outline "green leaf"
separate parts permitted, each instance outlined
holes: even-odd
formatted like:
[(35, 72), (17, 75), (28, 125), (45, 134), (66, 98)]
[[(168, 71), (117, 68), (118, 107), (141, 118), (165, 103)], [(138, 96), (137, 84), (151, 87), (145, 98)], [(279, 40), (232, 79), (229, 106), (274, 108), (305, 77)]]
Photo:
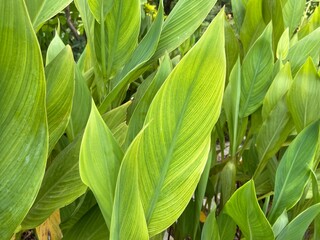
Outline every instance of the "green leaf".
[(267, 92), (263, 101), (262, 111), (262, 115), (263, 119), (266, 119), (271, 112), (277, 105), (280, 100), (285, 96), (291, 85), (293, 81), (292, 80), (291, 72), (290, 67), (290, 63), (286, 63), (284, 66), (278, 73), (272, 82), (271, 86), (270, 87)]
[(66, 46), (50, 63), (50, 64), (46, 66), (45, 71), (47, 82), (47, 96), (46, 100), (47, 104), (47, 113), (49, 132), (49, 153), (50, 153), (61, 136), (64, 132), (68, 124), (71, 113), (75, 82), (74, 81), (74, 63), (72, 51), (70, 46)]
[(300, 40), (289, 48), (289, 52), (286, 61), (289, 61), (291, 65), (292, 69), (292, 75), (295, 76), (298, 71), (305, 62), (309, 56), (314, 60), (315, 63), (318, 58), (319, 58), (320, 42), (320, 27), (305, 37)]
[(275, 237), (277, 237), (281, 231), (285, 228), (289, 221), (288, 218), (286, 210), (278, 217), (278, 218), (275, 223), (274, 223), (272, 227)]
[(281, 0), (282, 4), (283, 19), (285, 27), (285, 28), (289, 27), (289, 35), (292, 36), (292, 35), (299, 25), (305, 9), (306, 0)]
[(88, 0), (88, 4), (92, 13), (97, 21), (100, 23), (102, 22), (100, 21), (105, 21), (106, 18), (108, 13), (111, 9), (114, 3), (114, 0)]
[(296, 204), (300, 198), (310, 177), (310, 170), (314, 156), (318, 140), (319, 130), (319, 120), (301, 131), (288, 148), (283, 156), (276, 173), (273, 203), (269, 216), (270, 222), (273, 223), (284, 210), (288, 210)]
[(202, 230), (201, 239), (202, 240), (220, 240), (219, 230), (215, 215), (216, 215), (216, 207), (214, 207), (211, 211), (207, 218)]
[(81, 73), (76, 64), (75, 69), (75, 86), (73, 100), (71, 116), (70, 115), (69, 123), (66, 129), (66, 132), (70, 140), (72, 140), (79, 134), (83, 131), (86, 125), (91, 109), (91, 96), (89, 90)]
[(250, 49), (243, 61), (242, 72), (242, 83), (241, 88), (240, 107), (240, 111), (239, 113), (240, 117), (245, 117), (251, 114), (261, 106), (264, 97), (271, 83), (272, 72), (273, 68), (272, 38), (272, 26), (273, 25), (269, 24), (261, 35), (253, 45)]
[(274, 239), (273, 231), (268, 221), (264, 215), (258, 203), (254, 186), (253, 180), (251, 180), (245, 184), (237, 190), (226, 204), (224, 209), (226, 213), (232, 217), (239, 227), (243, 234), (246, 239)]
[(294, 128), (294, 125), (290, 114), (287, 107), (284, 99), (280, 99), (275, 107), (269, 114), (266, 118), (261, 127), (258, 133), (256, 141), (256, 145), (259, 156), (260, 161), (258, 166), (254, 174), (254, 178), (260, 175), (263, 170), (267, 164), (269, 159), (278, 152), (282, 145), (285, 141)]
[(59, 36), (58, 31), (56, 31), (55, 37), (53, 39), (50, 43), (50, 44), (47, 50), (46, 57), (46, 65), (47, 65), (62, 51), (65, 47), (65, 45)]
[[(149, 238), (148, 230), (140, 197), (138, 182), (138, 174), (137, 161), (140, 157), (139, 150), (140, 143), (142, 138), (142, 134), (139, 134), (127, 151), (124, 157), (120, 170), (117, 181), (112, 216), (110, 231), (110, 239), (114, 240), (131, 239), (135, 239), (148, 240)], [(131, 202), (128, 204), (128, 199)]]
[(303, 239), (304, 235), (308, 228), (311, 223), (318, 214), (319, 216), (320, 210), (320, 203), (318, 203), (308, 208), (301, 213), (288, 224), (281, 232), (277, 238), (277, 240), (285, 240), (289, 239), (294, 240), (298, 240)]
[(53, 1), (49, 0), (27, 0), (25, 2), (27, 6), (29, 14), (33, 27), (35, 31), (38, 31), (43, 24), (48, 20), (59, 13), (60, 12), (69, 5), (72, 1), (73, 0), (57, 0)]
[(240, 32), (241, 27), (243, 23), (245, 17), (245, 13), (246, 11), (245, 6), (242, 0), (231, 0), (231, 2), (233, 13), (234, 20), (237, 26), (238, 32)]
[(112, 76), (130, 59), (137, 45), (140, 26), (140, 0), (118, 0), (114, 2), (110, 11), (107, 15), (106, 20), (101, 22), (101, 24), (96, 23), (94, 27), (94, 41), (96, 54), (98, 62), (101, 64), (101, 70), (104, 80), (108, 80)]
[[(213, 21), (203, 36), (179, 63), (164, 83), (149, 107), (145, 122), (148, 126), (143, 132), (139, 141), (134, 141), (131, 148), (138, 152), (137, 166), (139, 170), (139, 189), (141, 200), (144, 210), (150, 236), (151, 237), (163, 231), (178, 218), (190, 200), (202, 173), (208, 156), (210, 144), (210, 133), (219, 116), (223, 92), (226, 66), (224, 51), (224, 11), (222, 10)], [(126, 192), (125, 188), (122, 192)]]
[(237, 228), (236, 224), (230, 216), (225, 213), (225, 211), (222, 211), (217, 217), (217, 222), (219, 231), (220, 239), (227, 240), (233, 240)]
[(240, 60), (239, 57), (231, 72), (229, 79), (229, 83), (225, 91), (224, 99), (223, 100), (223, 104), (225, 111), (230, 136), (231, 152), (231, 156), (235, 156), (238, 145), (237, 137), (238, 135), (239, 118), (240, 93), (241, 87), (241, 69)]
[(287, 58), (289, 50), (290, 43), (289, 28), (286, 28), (284, 32), (282, 34), (279, 40), (276, 53), (276, 57), (281, 60), (283, 60)]
[(163, 8), (161, 3), (158, 14), (149, 31), (141, 41), (133, 53), (132, 57), (124, 67), (122, 71), (117, 75), (113, 81), (114, 85), (115, 85), (112, 90), (110, 94), (107, 96), (99, 107), (99, 111), (104, 113), (108, 108), (113, 101), (118, 97), (120, 92), (131, 82), (137, 78), (141, 73), (141, 69), (145, 63), (149, 60), (154, 53), (159, 40), (160, 34), (162, 29), (163, 19)]
[(311, 58), (309, 58), (299, 71), (296, 76), (288, 92), (287, 99), (289, 109), (294, 121), (296, 127), (299, 132), (312, 122), (320, 118), (319, 104), (320, 100), (320, 77), (314, 64)]
[[(244, 50), (245, 54), (246, 53), (248, 52), (250, 48), (259, 37), (262, 33), (266, 27), (266, 23), (264, 21), (262, 14), (262, 0), (249, 0), (246, 9), (245, 18), (244, 18), (240, 33), (240, 37)], [(264, 43), (268, 45), (267, 49), (269, 48), (269, 43)], [(271, 29), (267, 29), (269, 30), (271, 35)], [(271, 38), (270, 36), (270, 40), (271, 42)], [(261, 55), (264, 56), (264, 54)], [(268, 58), (270, 57), (265, 57)]]
[(82, 181), (91, 189), (95, 196), (106, 222), (108, 228), (110, 228), (110, 224), (116, 184), (118, 173), (123, 155), (123, 153), (120, 147), (114, 138), (111, 132), (105, 124), (96, 107), (93, 101), (92, 102), (91, 111), (81, 144), (80, 155), (80, 173)]
[(151, 60), (155, 60), (162, 56), (165, 52), (169, 52), (169, 53), (175, 49), (182, 44), (185, 40), (189, 38), (201, 24), (208, 14), (213, 7), (217, 0), (180, 0), (171, 11), (164, 24), (159, 43), (156, 51), (153, 56)]
[(156, 94), (170, 73), (171, 69), (171, 64), (169, 56), (162, 61), (158, 71), (152, 81), (143, 95), (140, 99), (134, 99), (134, 101), (139, 101), (136, 106), (134, 111), (130, 119), (128, 133), (126, 137), (126, 144), (129, 145), (137, 134), (142, 129), (146, 114), (153, 99)]
[(35, 199), (41, 183), (44, 174), (48, 147), (48, 133), (45, 106), (45, 80), (43, 64), (40, 49), (23, 1), (1, 1), (0, 8), (0, 37), (1, 41), (0, 48), (0, 99), (0, 177), (1, 175), (0, 192), (1, 197), (0, 204), (0, 239), (10, 239), (10, 238), (27, 213)]
[(225, 21), (225, 42), (226, 56), (227, 70), (226, 74), (227, 78), (229, 78), (230, 73), (237, 61), (240, 55), (240, 46), (239, 41), (237, 38), (231, 25), (228, 21)]
[(99, 240), (103, 239), (108, 240), (109, 238), (109, 232), (107, 227), (104, 221), (103, 215), (102, 215), (98, 205), (94, 205), (63, 237), (63, 239), (68, 240)]
[(40, 190), (34, 203), (28, 214), (22, 223), (22, 229), (28, 229), (33, 228), (39, 225), (43, 222), (56, 210), (71, 203), (85, 192), (87, 188), (82, 182), (79, 173), (79, 153), (81, 141), (81, 135), (78, 138), (59, 153), (47, 170), (44, 177)]

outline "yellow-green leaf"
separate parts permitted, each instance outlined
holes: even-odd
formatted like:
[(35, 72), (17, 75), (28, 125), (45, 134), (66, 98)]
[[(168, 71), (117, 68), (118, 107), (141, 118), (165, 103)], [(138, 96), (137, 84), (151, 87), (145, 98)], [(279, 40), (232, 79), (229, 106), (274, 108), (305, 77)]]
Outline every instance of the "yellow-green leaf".
[(46, 66), (45, 71), (47, 83), (47, 95), (46, 99), (47, 105), (47, 113), (49, 132), (49, 154), (61, 136), (64, 132), (68, 124), (71, 113), (72, 107), (72, 103), (74, 92), (74, 63), (72, 51), (70, 46), (66, 46), (50, 63), (50, 64)]
[(108, 13), (111, 9), (114, 2), (114, 0), (88, 0), (88, 4), (92, 13), (97, 21), (100, 23), (102, 22), (100, 21), (105, 21), (106, 17)]
[(35, 199), (41, 183), (44, 173), (47, 156), (48, 140), (48, 133), (45, 106), (45, 81), (43, 64), (40, 49), (25, 6), (23, 1), (10, 1), (0, 0), (0, 37), (1, 41), (0, 48), (0, 113), (0, 174), (1, 178), (0, 185), (0, 239), (10, 239), (10, 238), (27, 213)]
[(25, 2), (27, 6), (29, 14), (33, 27), (35, 31), (38, 31), (40, 28), (44, 23), (45, 22), (51, 18), (56, 15), (66, 7), (73, 1), (71, 0), (53, 0), (55, 1), (49, 0), (26, 0)]
[(239, 227), (243, 234), (246, 239), (259, 239), (274, 240), (274, 237), (272, 229), (269, 223), (261, 209), (257, 200), (253, 180), (250, 180), (235, 192), (227, 203), (224, 209), (226, 213), (232, 217)]
[(113, 136), (111, 132), (104, 122), (97, 109), (93, 101), (92, 102), (91, 111), (81, 144), (80, 155), (80, 172), (81, 178), (86, 185), (91, 189), (95, 196), (106, 222), (108, 228), (110, 228), (110, 224), (116, 184), (118, 173), (123, 155), (123, 153), (119, 145)]
[(296, 127), (299, 132), (309, 124), (315, 120), (320, 119), (319, 103), (320, 101), (320, 77), (314, 64), (311, 58), (309, 58), (299, 71), (296, 76), (288, 92), (287, 98), (288, 102), (288, 106), (291, 113)]

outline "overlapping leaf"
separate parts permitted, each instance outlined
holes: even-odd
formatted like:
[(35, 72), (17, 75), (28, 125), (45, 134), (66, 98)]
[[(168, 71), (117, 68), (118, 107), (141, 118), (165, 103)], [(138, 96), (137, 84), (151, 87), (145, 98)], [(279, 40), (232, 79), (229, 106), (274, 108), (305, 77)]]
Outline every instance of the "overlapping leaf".
[(108, 228), (110, 228), (110, 224), (116, 184), (118, 173), (123, 156), (123, 152), (117, 142), (114, 138), (111, 132), (105, 124), (96, 107), (93, 101), (92, 102), (91, 111), (81, 144), (80, 155), (80, 173), (82, 181), (87, 185), (88, 185), (94, 194), (100, 207)]
[(254, 185), (254, 181), (250, 180), (235, 192), (225, 206), (225, 212), (229, 214), (240, 228), (246, 239), (268, 239), (273, 240), (274, 238), (272, 229), (268, 221), (264, 215), (259, 205), (257, 200)]
[(305, 0), (297, 0), (299, 1), (293, 0), (281, 0), (282, 6), (282, 10), (284, 23), (286, 28), (288, 27), (289, 29), (290, 36), (291, 36), (299, 25), (305, 9)]
[[(187, 205), (195, 189), (205, 165), (209, 151), (210, 143), (210, 133), (220, 113), (226, 66), (224, 51), (224, 13), (222, 10), (211, 24), (204, 35), (180, 62), (164, 83), (151, 104), (145, 122), (146, 127), (138, 140), (134, 141), (127, 153), (128, 157), (137, 159), (139, 191), (141, 200), (145, 215), (150, 237), (160, 233), (175, 221)], [(124, 182), (120, 185), (118, 180), (117, 188), (124, 193), (131, 191), (131, 186), (127, 186)], [(128, 206), (121, 204), (117, 204), (113, 211), (119, 211)], [(130, 171), (122, 167), (123, 171)]]
[(0, 48), (0, 113), (0, 174), (1, 178), (0, 185), (0, 239), (10, 239), (14, 232), (25, 216), (33, 203), (40, 186), (44, 173), (47, 156), (48, 140), (48, 133), (45, 108), (45, 81), (44, 72), (40, 49), (23, 1), (10, 1), (0, 0), (0, 37), (1, 41)]
[(298, 72), (288, 93), (288, 106), (292, 115), (296, 127), (299, 132), (309, 124), (314, 121), (320, 118), (319, 104), (320, 100), (320, 77), (314, 64), (310, 57)]
[(100, 23), (102, 22), (100, 21), (105, 21), (106, 17), (108, 13), (111, 9), (114, 2), (114, 0), (88, 0), (88, 4), (92, 13), (97, 21)]
[(49, 154), (61, 136), (64, 132), (68, 124), (71, 113), (73, 97), (74, 93), (74, 63), (72, 51), (70, 46), (66, 46), (50, 63), (50, 64), (46, 66), (45, 71), (47, 83), (47, 94), (46, 99), (47, 105), (47, 113), (49, 132)]
[(270, 212), (269, 219), (272, 224), (285, 209), (288, 210), (294, 206), (298, 201), (302, 194), (310, 176), (310, 170), (314, 156), (318, 141), (319, 129), (319, 120), (301, 131), (294, 141), (292, 142), (282, 158), (276, 173), (273, 204)]
[(79, 173), (79, 153), (81, 141), (81, 135), (69, 145), (62, 151), (56, 157), (46, 172), (39, 192), (34, 204), (28, 213), (22, 224), (23, 229), (34, 228), (43, 222), (56, 210), (71, 203), (85, 192), (87, 188), (82, 182)]
[(240, 111), (239, 113), (240, 117), (245, 117), (251, 114), (261, 106), (264, 97), (271, 83), (271, 79), (273, 67), (272, 39), (272, 26), (273, 25), (269, 24), (261, 35), (250, 49), (243, 61), (242, 72), (241, 96), (240, 101)]
[(48, 20), (57, 14), (70, 4), (73, 0), (54, 0), (56, 1), (48, 0), (27, 0), (25, 2), (27, 6), (29, 14), (33, 27), (37, 32), (46, 20)]

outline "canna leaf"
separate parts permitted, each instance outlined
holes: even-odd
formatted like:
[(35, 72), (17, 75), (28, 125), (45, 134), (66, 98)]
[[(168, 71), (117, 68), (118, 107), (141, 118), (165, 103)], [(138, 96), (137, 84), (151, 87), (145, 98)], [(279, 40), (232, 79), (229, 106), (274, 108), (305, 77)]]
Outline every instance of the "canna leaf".
[[(142, 134), (140, 133), (129, 148), (124, 157), (119, 173), (116, 186), (110, 231), (110, 239), (116, 240), (129, 239), (135, 239), (148, 240), (149, 238), (148, 230), (140, 197), (138, 182), (138, 174), (137, 161), (140, 156), (138, 149), (141, 143)], [(128, 204), (128, 199), (130, 199), (130, 204)]]
[(220, 240), (219, 230), (215, 215), (216, 215), (216, 210), (214, 207), (209, 214), (203, 227), (201, 236), (201, 240)]
[(269, 217), (270, 222), (274, 223), (284, 210), (288, 210), (296, 204), (300, 198), (310, 177), (310, 170), (314, 156), (318, 140), (319, 130), (319, 120), (304, 129), (298, 135), (290, 145), (283, 156), (276, 173), (273, 202)]
[(135, 101), (139, 101), (137, 104), (135, 109), (130, 119), (128, 133), (126, 139), (126, 144), (129, 145), (137, 134), (142, 129), (146, 114), (153, 99), (156, 94), (161, 86), (168, 76), (171, 70), (171, 63), (169, 57), (165, 57), (161, 64), (157, 73), (140, 100), (138, 99), (133, 100)]
[(80, 153), (80, 175), (82, 180), (93, 192), (98, 203), (107, 225), (110, 229), (110, 224), (117, 177), (123, 155), (123, 153), (120, 147), (114, 138), (110, 130), (105, 124), (96, 107), (93, 101), (92, 102), (91, 111), (81, 144)]
[(215, 4), (217, 0), (179, 0), (170, 13), (165, 22), (163, 28), (157, 49), (151, 59), (151, 60), (155, 60), (161, 57), (165, 52), (169, 52), (169, 53), (175, 49), (182, 44), (185, 40), (189, 38), (201, 24)]
[[(224, 51), (224, 11), (222, 10), (213, 21), (203, 36), (180, 62), (169, 76), (157, 94), (149, 108), (145, 121), (145, 128), (138, 140), (134, 141), (127, 155), (137, 160), (129, 159), (137, 164), (138, 172), (138, 183), (140, 196), (147, 224), (150, 237), (162, 232), (178, 218), (190, 200), (202, 173), (208, 156), (210, 144), (210, 133), (220, 113), (226, 66)], [(131, 186), (120, 186), (118, 183), (119, 191), (126, 193), (133, 191)], [(117, 203), (120, 209), (127, 207)]]
[(105, 21), (108, 13), (111, 9), (114, 3), (114, 0), (88, 0), (88, 4), (90, 9), (96, 20), (100, 23), (102, 22), (100, 21)]
[(239, 33), (240, 31), (241, 27), (243, 23), (245, 17), (245, 13), (246, 11), (245, 6), (242, 0), (231, 0), (231, 2), (233, 13), (234, 20), (236, 24), (238, 31)]
[(36, 228), (36, 232), (38, 237), (41, 239), (47, 239), (58, 240), (62, 239), (62, 233), (59, 226), (60, 222), (60, 214), (59, 210), (57, 210), (42, 224)]
[(0, 174), (1, 178), (0, 185), (0, 239), (10, 239), (16, 229), (20, 224), (33, 203), (39, 190), (44, 173), (47, 156), (48, 146), (48, 131), (45, 107), (45, 80), (43, 64), (40, 49), (28, 15), (24, 1), (10, 1), (0, 0), (0, 37), (1, 41), (0, 48), (0, 99)]
[(320, 77), (314, 64), (311, 58), (309, 58), (299, 71), (296, 76), (288, 92), (287, 99), (289, 109), (294, 121), (296, 127), (299, 132), (312, 122), (320, 118), (320, 113), (318, 110), (318, 105), (320, 101)]
[(299, 25), (305, 9), (305, 5), (306, 1), (304, 0), (297, 0), (299, 1), (293, 0), (281, 0), (282, 5), (283, 19), (285, 27), (285, 28), (289, 27), (289, 32), (290, 38)]
[(65, 45), (61, 39), (58, 34), (59, 31), (57, 29), (56, 32), (55, 36), (48, 47), (46, 55), (46, 66), (62, 51), (65, 47)]
[(98, 205), (94, 205), (85, 215), (83, 215), (81, 219), (77, 222), (75, 224), (63, 237), (64, 240), (99, 240), (103, 239), (108, 240), (109, 238), (109, 232), (104, 220), (103, 215), (102, 215)]
[(159, 40), (160, 34), (162, 29), (163, 17), (163, 7), (160, 3), (159, 11), (157, 16), (150, 29), (135, 50), (132, 56), (131, 60), (128, 61), (121, 72), (117, 75), (113, 81), (114, 85), (115, 85), (109, 94), (102, 103), (99, 107), (99, 112), (105, 112), (113, 101), (118, 97), (121, 92), (127, 85), (138, 77), (141, 73), (141, 69), (145, 63), (149, 60), (154, 53)]
[(27, 0), (25, 2), (27, 6), (29, 14), (34, 30), (37, 32), (45, 22), (56, 15), (65, 8), (73, 1), (71, 0), (57, 0), (53, 1), (49, 0)]
[(46, 172), (40, 189), (35, 202), (22, 223), (22, 228), (27, 229), (34, 228), (43, 222), (56, 210), (71, 203), (85, 192), (87, 188), (81, 181), (79, 173), (79, 153), (82, 136), (80, 136), (70, 144), (62, 151), (58, 154)]
[(72, 107), (72, 103), (74, 91), (74, 63), (72, 51), (70, 46), (66, 46), (50, 63), (50, 64), (46, 66), (45, 71), (47, 82), (47, 96), (46, 100), (47, 104), (47, 113), (49, 132), (49, 153), (51, 152), (57, 142), (64, 132), (68, 124), (71, 113)]
[(284, 66), (278, 73), (272, 82), (271, 86), (270, 87), (267, 92), (263, 101), (262, 111), (262, 115), (263, 119), (265, 119), (277, 105), (280, 100), (285, 96), (291, 85), (293, 81), (292, 80), (291, 72), (290, 67), (290, 63), (286, 63)]
[(298, 240), (303, 239), (304, 235), (308, 228), (311, 223), (320, 212), (320, 203), (316, 203), (318, 204), (313, 205), (305, 210), (292, 220), (280, 233), (277, 238), (277, 240), (288, 240), (286, 239)]
[(272, 38), (272, 26), (273, 25), (269, 24), (261, 35), (250, 49), (243, 61), (242, 72), (242, 78), (239, 117), (245, 117), (251, 114), (258, 109), (261, 105), (265, 95), (271, 83), (272, 72), (273, 68)]
[(311, 33), (297, 42), (289, 48), (289, 52), (287, 58), (285, 60), (290, 62), (292, 71), (292, 75), (295, 76), (298, 71), (304, 63), (305, 63), (309, 56), (316, 62), (319, 56), (320, 44), (320, 27), (319, 27)]
[[(235, 221), (241, 230), (246, 239), (268, 239), (273, 240), (274, 238), (273, 232), (271, 227), (268, 221), (264, 215), (258, 203), (254, 186), (253, 180), (250, 180), (236, 191), (230, 199), (226, 204), (224, 209), (227, 214)], [(250, 204), (247, 203), (250, 202)]]
[(284, 32), (282, 34), (279, 40), (276, 53), (276, 57), (281, 60), (287, 59), (286, 58), (287, 56), (289, 51), (290, 41), (289, 30), (287, 27)]
[[(240, 33), (240, 37), (244, 50), (245, 53), (247, 53), (251, 47), (263, 32), (266, 27), (266, 23), (264, 21), (262, 14), (262, 0), (249, 0), (247, 4), (245, 15), (241, 29)], [(265, 44), (269, 45), (268, 43)], [(270, 31), (272, 30), (267, 30)]]

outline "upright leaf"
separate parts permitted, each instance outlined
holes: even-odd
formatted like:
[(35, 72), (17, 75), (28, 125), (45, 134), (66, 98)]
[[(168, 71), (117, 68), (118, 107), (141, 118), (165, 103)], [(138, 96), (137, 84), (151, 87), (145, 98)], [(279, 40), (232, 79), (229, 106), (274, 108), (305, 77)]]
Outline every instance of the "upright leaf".
[[(125, 155), (119, 173), (115, 192), (115, 196), (112, 214), (112, 218), (110, 230), (110, 239), (114, 240), (131, 239), (135, 239), (148, 240), (149, 238), (148, 230), (144, 212), (140, 197), (138, 182), (138, 174), (137, 161), (140, 157), (139, 150), (142, 134), (139, 134), (132, 145), (131, 144)], [(130, 203), (128, 205), (128, 199), (130, 199)]]
[(299, 133), (299, 134), (289, 146), (282, 159), (277, 170), (276, 174), (273, 203), (270, 211), (269, 218), (271, 223), (274, 223), (284, 210), (288, 210), (294, 206), (298, 201), (302, 194), (310, 176), (310, 170), (318, 142), (319, 128), (319, 120), (309, 126)]
[(49, 0), (26, 0), (25, 2), (27, 6), (29, 14), (33, 27), (35, 31), (38, 31), (43, 24), (48, 20), (59, 13), (61, 11), (66, 7), (73, 1), (71, 0), (57, 0), (53, 1)]
[(239, 33), (240, 31), (240, 30), (244, 20), (245, 14), (246, 8), (245, 10), (245, 5), (244, 5), (242, 0), (231, 0), (231, 2), (233, 13), (234, 20), (236, 24)]
[(216, 208), (213, 208), (207, 218), (202, 230), (201, 239), (202, 240), (220, 240), (219, 230), (215, 215), (216, 213)]
[(93, 101), (92, 102), (91, 111), (81, 144), (80, 153), (80, 173), (82, 181), (91, 189), (95, 196), (106, 222), (108, 228), (110, 228), (110, 224), (115, 191), (117, 177), (123, 155), (123, 153), (120, 147), (114, 138), (111, 132), (105, 124), (96, 107)]
[[(155, 97), (148, 111), (145, 122), (146, 127), (138, 141), (133, 141), (131, 148), (139, 153), (135, 155), (128, 150), (127, 155), (137, 158), (136, 162), (138, 170), (138, 178), (140, 196), (145, 215), (150, 237), (160, 233), (175, 221), (187, 205), (195, 189), (205, 165), (208, 156), (210, 144), (210, 133), (219, 116), (223, 92), (226, 66), (224, 51), (224, 11), (222, 10), (213, 21), (203, 36), (180, 62), (169, 76)], [(130, 191), (125, 188), (119, 191), (125, 192)], [(120, 209), (126, 206), (119, 205)]]
[(320, 100), (320, 77), (314, 64), (311, 58), (309, 58), (299, 71), (296, 76), (290, 89), (289, 89), (287, 98), (288, 102), (288, 106), (293, 118), (296, 127), (299, 132), (312, 122), (320, 118), (319, 104)]
[(49, 154), (61, 136), (64, 132), (68, 124), (71, 113), (73, 96), (74, 94), (74, 63), (72, 51), (70, 46), (66, 46), (50, 63), (50, 64), (46, 66), (45, 71), (47, 83), (47, 96), (46, 100), (47, 104), (47, 113), (49, 132)]
[(199, 27), (210, 11), (216, 2), (218, 0), (179, 0), (170, 13), (165, 22), (163, 28), (157, 49), (153, 56), (151, 60), (155, 60), (162, 56), (166, 52), (171, 52), (180, 45)]
[(150, 29), (141, 41), (135, 50), (131, 58), (126, 64), (122, 70), (112, 81), (113, 88), (111, 91), (99, 107), (99, 112), (105, 112), (113, 101), (117, 98), (123, 89), (132, 81), (136, 79), (141, 73), (141, 69), (145, 63), (149, 60), (154, 53), (156, 49), (160, 36), (162, 28), (163, 18), (163, 7), (161, 2), (158, 14)]
[(271, 83), (271, 79), (273, 66), (272, 37), (272, 26), (273, 25), (269, 24), (261, 35), (250, 49), (243, 61), (242, 72), (241, 96), (240, 99), (240, 111), (239, 113), (240, 117), (245, 117), (251, 114), (261, 106), (264, 97)]
[(10, 239), (10, 238), (27, 213), (35, 199), (41, 183), (44, 173), (48, 147), (48, 133), (45, 106), (45, 81), (43, 64), (40, 49), (25, 6), (23, 1), (10, 1), (0, 0), (0, 37), (1, 41), (0, 48), (0, 99), (0, 174), (1, 178), (0, 189), (0, 239)]
[(37, 234), (40, 239), (47, 239), (58, 240), (62, 239), (62, 233), (59, 226), (60, 222), (60, 214), (59, 210), (57, 210), (42, 224), (36, 228), (36, 230)]
[(260, 207), (257, 200), (253, 180), (250, 180), (236, 191), (232, 196), (225, 206), (225, 212), (232, 217), (232, 218), (237, 224), (244, 235), (246, 239), (268, 239), (273, 240), (274, 238), (273, 232), (271, 227)]
[(114, 4), (114, 0), (88, 0), (88, 4), (92, 13), (97, 21), (100, 23), (102, 22), (100, 21), (105, 21), (106, 18), (108, 13), (111, 9), (113, 4)]
[(240, 35), (241, 42), (242, 42), (245, 53), (248, 52), (248, 51), (253, 44), (263, 32), (266, 26), (266, 24), (264, 21), (262, 14), (262, 0), (249, 0), (247, 6), (244, 20), (241, 28)]
[(282, 5), (283, 19), (284, 20), (285, 28), (289, 27), (289, 33), (291, 37), (292, 35), (299, 25), (305, 9), (306, 0), (281, 0)]

